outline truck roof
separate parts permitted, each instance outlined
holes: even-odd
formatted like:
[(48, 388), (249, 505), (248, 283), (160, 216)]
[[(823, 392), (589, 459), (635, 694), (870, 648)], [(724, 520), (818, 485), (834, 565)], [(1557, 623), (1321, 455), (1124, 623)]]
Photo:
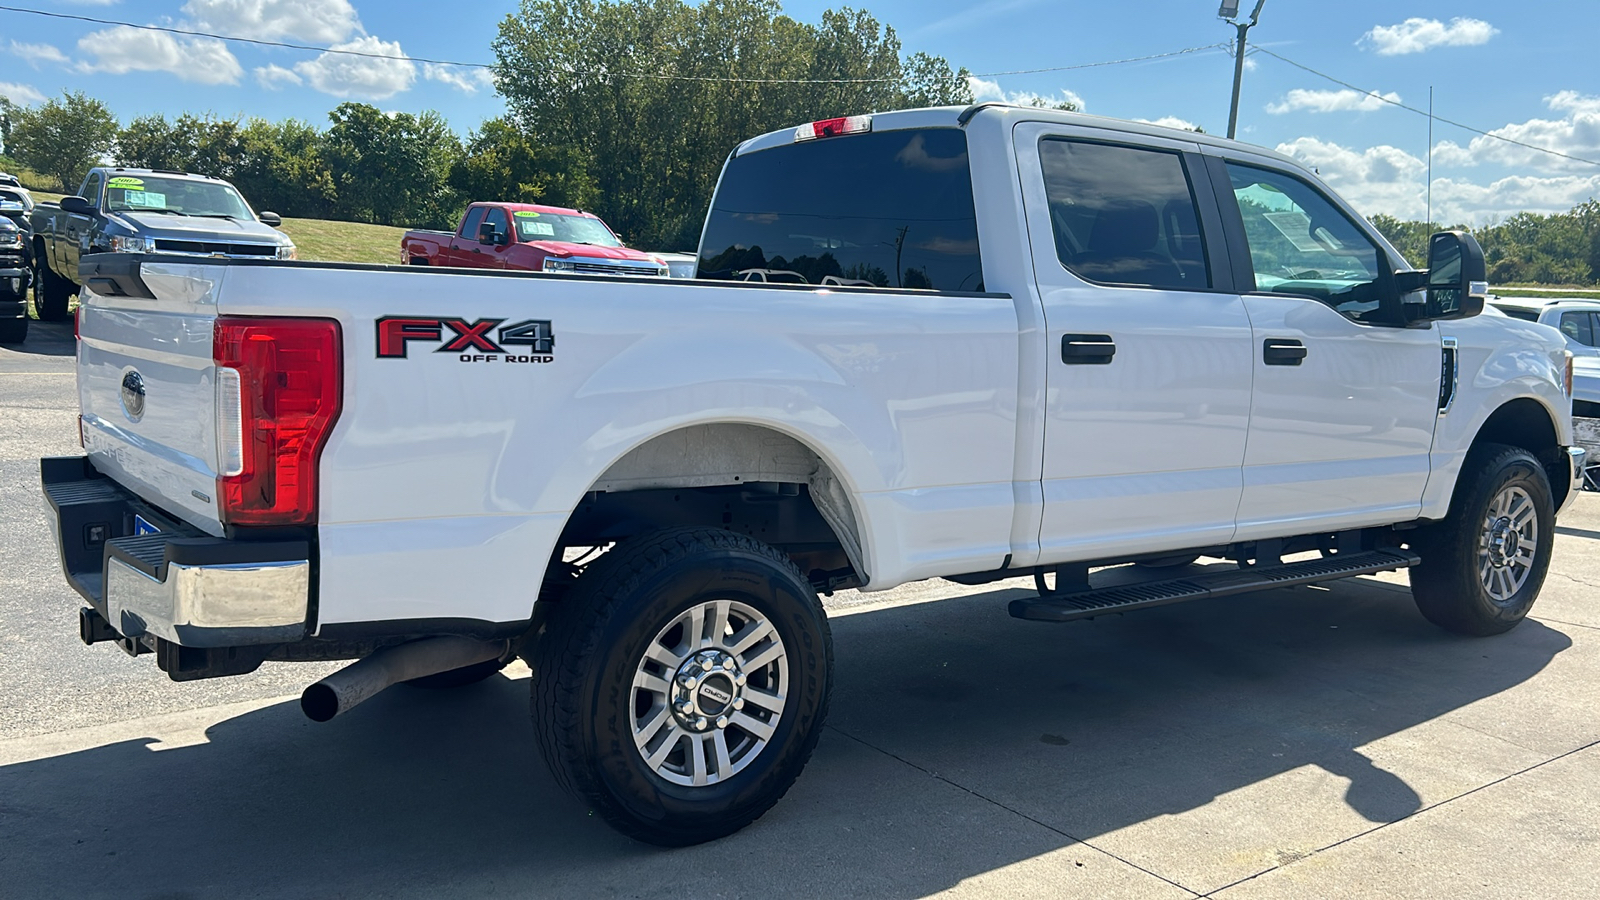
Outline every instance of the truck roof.
[[(1243, 142), (1156, 124), (992, 101), (966, 106), (937, 107), (872, 113), (873, 131), (882, 131), (924, 127), (963, 127), (976, 115), (999, 115), (1016, 122), (1027, 121), (1051, 122), (1196, 143), (1221, 148), (1234, 149), (1273, 158), (1304, 169), (1304, 163), (1277, 151)], [(734, 152), (735, 156), (794, 143), (794, 128), (769, 133), (744, 141)]]
[(513, 211), (526, 211), (543, 213), (572, 215), (598, 219), (595, 214), (576, 209), (533, 204), (495, 201), (474, 201), (468, 206), (494, 206), (503, 208)]
[(136, 167), (108, 166), (97, 166), (92, 168), (90, 172), (118, 173), (134, 175), (158, 175), (168, 177), (178, 177), (226, 184), (226, 180), (207, 175), (176, 170), (159, 169)]

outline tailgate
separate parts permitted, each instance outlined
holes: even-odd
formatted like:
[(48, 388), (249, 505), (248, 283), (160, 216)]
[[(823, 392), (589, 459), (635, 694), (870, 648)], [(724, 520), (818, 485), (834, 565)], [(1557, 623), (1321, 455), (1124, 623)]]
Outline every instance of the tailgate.
[(88, 281), (81, 295), (77, 374), (84, 443), (92, 465), (142, 498), (215, 536), (223, 533), (218, 511), (215, 370), (213, 359), (213, 333), (218, 289), (228, 267), (144, 261), (134, 257), (100, 256), (84, 269)]

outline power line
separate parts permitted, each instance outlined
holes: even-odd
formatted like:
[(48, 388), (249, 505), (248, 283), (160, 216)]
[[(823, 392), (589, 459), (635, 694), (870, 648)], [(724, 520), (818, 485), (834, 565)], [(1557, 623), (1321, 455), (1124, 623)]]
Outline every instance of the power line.
[(1442, 117), (1432, 115), (1429, 111), (1422, 110), (1392, 99), (1377, 92), (1364, 89), (1290, 59), (1259, 45), (1254, 50), (1264, 53), (1290, 65), (1366, 96), (1449, 125), (1454, 126), (1478, 135), (1539, 152), (1590, 165), (1600, 166), (1600, 161), (1593, 160), (1538, 146), (1480, 129)]
[[(231, 36), (191, 29), (136, 23), (90, 16), (0, 5), (0, 11), (27, 14), (49, 18), (128, 28), (261, 46), (374, 59), (414, 62), (493, 71), (494, 64), (437, 59), (345, 49), (337, 49), (285, 42)], [(734, 77), (681, 75), (637, 72), (596, 72), (595, 75), (676, 81), (763, 84), (856, 84), (891, 83), (898, 80), (889, 78), (821, 79), (742, 78)], [(1063, 66), (983, 73), (971, 73), (971, 77), (990, 77), (1057, 72), (1163, 59), (1219, 48), (1226, 44), (1211, 44), (1144, 56)], [(570, 67), (565, 70), (570, 74), (581, 74)]]

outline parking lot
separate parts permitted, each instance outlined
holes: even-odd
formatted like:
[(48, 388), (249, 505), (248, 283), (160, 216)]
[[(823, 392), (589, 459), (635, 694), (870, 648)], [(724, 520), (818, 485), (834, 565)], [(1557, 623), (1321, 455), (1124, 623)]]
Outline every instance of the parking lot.
[(1585, 495), (1562, 519), (1552, 568), (1533, 618), (1505, 637), (1467, 640), (1430, 627), (1414, 610), (1401, 575), (1296, 588), (1059, 626), (1017, 621), (1004, 614), (1022, 581), (973, 588), (933, 581), (874, 596), (845, 592), (830, 600), (837, 666), (830, 723), (804, 777), (770, 814), (733, 838), (671, 852), (628, 842), (555, 787), (536, 752), (527, 713), (526, 669), (454, 693), (397, 688), (327, 725), (304, 719), (298, 691), (333, 666), (269, 664), (249, 677), (173, 684), (150, 661), (76, 639), (77, 596), (64, 584), (45, 525), (36, 458), (77, 452), (71, 327), (37, 323), (25, 346), (0, 349), (0, 776), (0, 897), (34, 898), (855, 896), (1300, 897), (1591, 898), (1600, 861), (1600, 553), (1600, 495)]

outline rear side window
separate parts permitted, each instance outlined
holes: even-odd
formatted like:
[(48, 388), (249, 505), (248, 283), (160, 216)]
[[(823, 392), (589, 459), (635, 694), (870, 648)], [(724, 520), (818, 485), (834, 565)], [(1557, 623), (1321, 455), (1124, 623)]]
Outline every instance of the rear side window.
[(474, 207), (468, 212), (463, 224), (461, 233), (462, 237), (473, 240), (477, 239), (479, 226), (483, 221), (488, 207)]
[(1538, 322), (1539, 316), (1536, 311), (1515, 307), (1496, 305), (1496, 308), (1510, 317), (1532, 322)]
[(699, 277), (728, 280), (963, 291), (984, 290), (965, 132), (951, 128), (928, 128), (840, 136), (759, 151), (732, 158), (724, 172), (709, 215), (700, 250)]
[(1082, 278), (1102, 283), (1184, 290), (1204, 290), (1212, 285), (1192, 192), (1181, 156), (1173, 152), (1045, 138), (1039, 148), (1059, 261)]
[(1559, 327), (1563, 334), (1570, 339), (1585, 346), (1595, 346), (1596, 342), (1591, 327), (1591, 314), (1586, 311), (1581, 312), (1566, 312), (1561, 315)]

